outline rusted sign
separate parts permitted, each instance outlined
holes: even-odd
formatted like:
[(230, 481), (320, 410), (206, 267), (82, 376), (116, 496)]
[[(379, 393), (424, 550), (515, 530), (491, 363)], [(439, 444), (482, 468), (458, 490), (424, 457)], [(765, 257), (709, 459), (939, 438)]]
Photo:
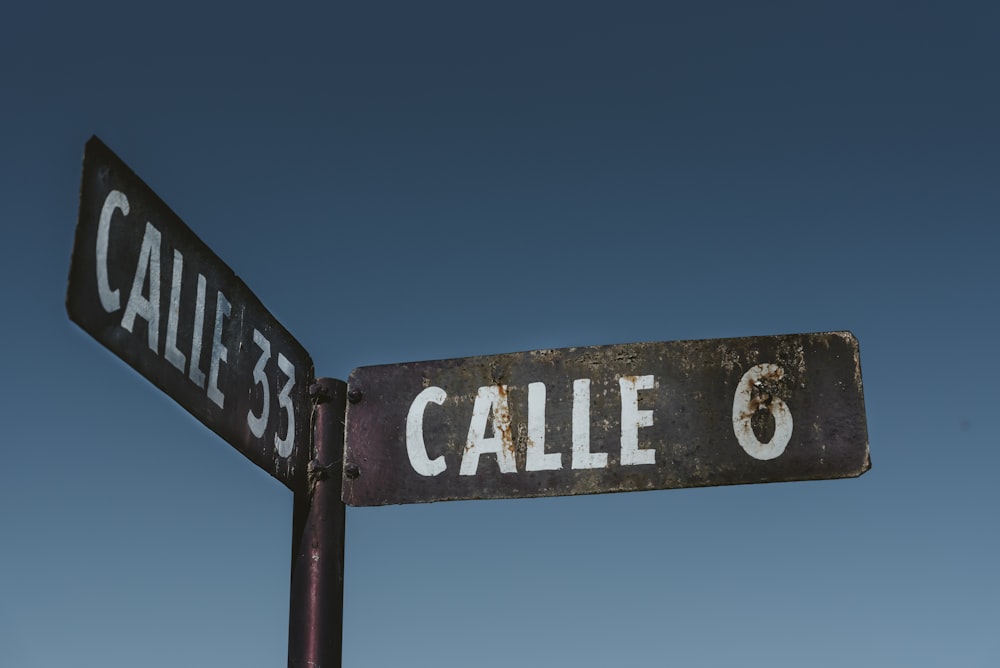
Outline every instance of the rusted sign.
[(311, 357), (228, 266), (214, 254), (164, 202), (95, 136), (86, 145), (79, 217), (69, 279), (67, 310), (72, 320), (254, 462), (294, 490), (304, 487), (310, 444), (310, 401), (306, 391), (314, 375)]
[(529, 352), (358, 368), (350, 375), (344, 478), (344, 502), (359, 506), (469, 499), (529, 497), (851, 477), (864, 473), (870, 466), (858, 342), (847, 332), (632, 344)]

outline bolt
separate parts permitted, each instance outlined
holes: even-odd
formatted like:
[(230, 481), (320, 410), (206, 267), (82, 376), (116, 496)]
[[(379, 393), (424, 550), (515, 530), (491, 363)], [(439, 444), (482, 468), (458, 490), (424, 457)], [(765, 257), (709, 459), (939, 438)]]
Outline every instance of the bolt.
[(360, 475), (360, 469), (358, 465), (354, 463), (348, 463), (345, 468), (345, 474), (347, 478), (352, 480), (358, 478)]
[(356, 403), (360, 402), (363, 396), (363, 392), (357, 388), (351, 388), (348, 393), (348, 400), (352, 403), (356, 404)]
[(310, 397), (320, 402), (328, 401), (331, 397), (329, 388), (325, 385), (320, 383), (312, 383), (307, 390)]

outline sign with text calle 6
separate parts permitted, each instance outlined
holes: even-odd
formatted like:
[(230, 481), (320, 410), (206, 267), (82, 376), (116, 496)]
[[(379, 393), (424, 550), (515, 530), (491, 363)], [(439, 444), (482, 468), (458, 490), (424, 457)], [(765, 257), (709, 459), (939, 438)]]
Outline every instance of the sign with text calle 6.
[(79, 215), (68, 286), (67, 309), (71, 319), (259, 466), (294, 490), (303, 487), (310, 450), (310, 401), (306, 390), (314, 375), (311, 357), (238, 277), (186, 226), (180, 218), (100, 140), (94, 137), (86, 145)]
[(736, 484), (855, 477), (871, 468), (857, 339), (848, 332), (586, 347), (358, 368), (350, 375), (343, 496), (346, 503), (359, 506), (469, 499), (531, 497)]

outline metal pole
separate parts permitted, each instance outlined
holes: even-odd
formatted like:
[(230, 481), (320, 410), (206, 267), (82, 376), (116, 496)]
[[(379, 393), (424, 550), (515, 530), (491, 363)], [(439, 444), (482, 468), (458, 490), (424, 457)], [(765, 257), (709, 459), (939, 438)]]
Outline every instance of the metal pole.
[(294, 496), (289, 631), (288, 666), (295, 668), (341, 668), (342, 662), (343, 591), (345, 508), (341, 500), (344, 436), (344, 422), (347, 398), (347, 386), (343, 381), (322, 378), (309, 388), (315, 403), (313, 430), (313, 456), (309, 466), (308, 489), (296, 491)]

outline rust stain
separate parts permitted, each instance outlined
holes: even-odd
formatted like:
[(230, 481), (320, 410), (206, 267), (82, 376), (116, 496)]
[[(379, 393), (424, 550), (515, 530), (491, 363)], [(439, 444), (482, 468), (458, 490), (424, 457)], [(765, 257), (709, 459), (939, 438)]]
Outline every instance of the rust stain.
[(773, 371), (769, 371), (756, 380), (750, 379), (746, 381), (750, 394), (750, 399), (747, 406), (748, 410), (741, 412), (741, 418), (747, 420), (751, 418), (759, 411), (770, 411), (772, 400), (779, 394), (780, 386), (784, 373), (782, 367), (778, 367)]
[(502, 447), (509, 452), (513, 459), (516, 455), (515, 444), (512, 436), (511, 423), (511, 418), (506, 386), (501, 384), (497, 384), (498, 395), (500, 399), (493, 408), (494, 428), (495, 432), (499, 434), (502, 440)]
[(528, 428), (526, 422), (520, 422), (517, 426), (517, 436), (515, 444), (515, 448), (522, 454), (522, 461), (526, 456), (526, 451), (528, 447), (536, 448), (536, 444), (534, 440), (528, 436)]

